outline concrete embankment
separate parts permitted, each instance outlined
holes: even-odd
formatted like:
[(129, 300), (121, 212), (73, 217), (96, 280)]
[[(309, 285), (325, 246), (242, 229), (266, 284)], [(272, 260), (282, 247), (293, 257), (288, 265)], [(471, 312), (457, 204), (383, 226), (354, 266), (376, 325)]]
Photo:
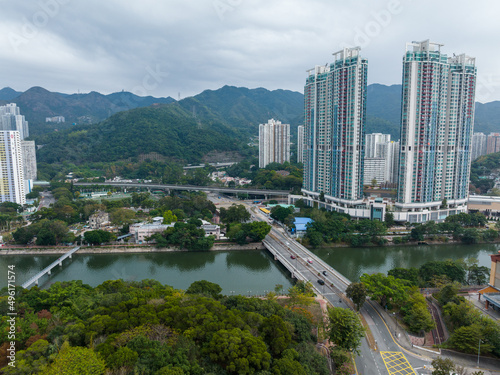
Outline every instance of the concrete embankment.
[[(149, 253), (172, 252), (185, 252), (188, 250), (181, 250), (177, 248), (159, 248), (152, 246), (83, 246), (78, 250), (77, 254), (99, 254), (122, 253)], [(56, 255), (63, 254), (69, 251), (72, 247), (40, 247), (0, 248), (0, 255)], [(252, 243), (244, 245), (239, 245), (232, 243), (216, 243), (210, 251), (230, 251), (253, 250), (264, 250), (265, 248), (262, 243)]]

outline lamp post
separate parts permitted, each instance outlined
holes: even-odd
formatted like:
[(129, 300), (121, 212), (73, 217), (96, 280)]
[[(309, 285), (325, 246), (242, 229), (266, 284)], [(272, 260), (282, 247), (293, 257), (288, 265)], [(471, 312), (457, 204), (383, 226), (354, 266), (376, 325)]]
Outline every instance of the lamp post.
[(478, 355), (477, 364), (477, 368), (479, 368), (480, 353), (480, 349), (481, 339), (479, 339), (478, 348)]

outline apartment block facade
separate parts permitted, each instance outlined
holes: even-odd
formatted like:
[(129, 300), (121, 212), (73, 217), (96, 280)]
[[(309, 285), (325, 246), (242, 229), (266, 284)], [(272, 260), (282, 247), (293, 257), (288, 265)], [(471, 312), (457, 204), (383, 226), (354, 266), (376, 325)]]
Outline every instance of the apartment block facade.
[[(395, 215), (402, 221), (421, 222), (429, 220), (438, 220), (448, 215), (466, 211), (470, 170), (472, 134), (473, 130), (476, 78), (475, 59), (464, 54), (450, 57), (440, 51), (443, 45), (427, 41), (407, 43), (403, 64), (403, 78), (400, 159), (398, 190)], [(441, 207), (444, 200), (448, 205)], [(420, 214), (407, 214), (416, 211)]]
[(283, 124), (279, 121), (272, 119), (270, 119), (267, 124), (259, 124), (259, 167), (263, 168), (267, 165), (274, 162), (282, 164), (283, 163), (290, 160), (290, 124)]
[(316, 199), (323, 193), (325, 202), (335, 209), (339, 207), (353, 207), (362, 203), (363, 195), (363, 174), (365, 138), (367, 71), (368, 61), (360, 56), (360, 48), (346, 48), (333, 54), (335, 62), (322, 66), (317, 66), (309, 71), (304, 90), (305, 104), (304, 143), (304, 180), (302, 192), (311, 199)]

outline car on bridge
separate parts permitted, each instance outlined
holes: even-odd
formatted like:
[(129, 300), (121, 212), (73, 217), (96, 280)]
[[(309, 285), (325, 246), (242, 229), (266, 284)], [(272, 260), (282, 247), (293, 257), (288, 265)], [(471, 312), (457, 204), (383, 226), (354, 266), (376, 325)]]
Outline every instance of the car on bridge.
[(322, 273), (324, 276), (328, 276), (327, 271), (323, 271)]
[(296, 259), (296, 256), (292, 254), (290, 257), (292, 259)]
[(307, 258), (306, 261), (311, 264), (313, 263), (312, 259), (311, 258)]
[(318, 284), (323, 285), (325, 285), (325, 283), (322, 279), (318, 279), (317, 283), (318, 281)]

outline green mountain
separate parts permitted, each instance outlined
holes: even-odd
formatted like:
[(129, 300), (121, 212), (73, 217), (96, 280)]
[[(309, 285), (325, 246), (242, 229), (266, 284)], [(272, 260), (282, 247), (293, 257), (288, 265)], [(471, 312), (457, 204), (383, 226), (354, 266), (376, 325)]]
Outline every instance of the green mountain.
[(68, 162), (78, 164), (83, 164), (89, 162), (110, 162), (135, 158), (153, 153), (157, 153), (162, 157), (171, 161), (179, 161), (191, 163), (200, 162), (205, 155), (210, 152), (220, 152), (237, 151), (241, 149), (241, 138), (236, 131), (220, 122), (199, 121), (177, 104), (152, 106), (121, 112), (98, 124), (86, 125), (78, 125), (64, 131), (48, 134), (37, 139), (37, 144), (44, 145), (38, 152), (38, 161), (48, 163), (59, 163)]
[(0, 90), (0, 101), (9, 101), (16, 98), (17, 97), (22, 94), (22, 92), (18, 92), (9, 87), (6, 87)]
[[(41, 87), (33, 87), (23, 93), (18, 93), (11, 89), (7, 88), (0, 90), (0, 99), (17, 104), (30, 125), (30, 134), (39, 135), (56, 130), (62, 130), (70, 127), (74, 124), (87, 124), (96, 123), (105, 119), (116, 113), (130, 109), (149, 106), (156, 103), (170, 103), (176, 100), (169, 98), (140, 97), (128, 92), (122, 92), (105, 95), (95, 92), (84, 94), (75, 94), (69, 95), (49, 91)], [(45, 118), (55, 116), (65, 116), (65, 123), (46, 123)]]
[(258, 135), (258, 125), (266, 122), (272, 118), (291, 125), (294, 133), (303, 120), (303, 107), (304, 99), (302, 93), (286, 90), (278, 90), (270, 91), (263, 88), (252, 89), (230, 86), (225, 86), (217, 90), (207, 90), (198, 95), (179, 101), (179, 105), (187, 111), (191, 112), (196, 117), (222, 121), (228, 125), (237, 128), (253, 135)]
[[(200, 162), (208, 154), (214, 154), (232, 152), (244, 153), (249, 136), (258, 135), (258, 125), (273, 117), (282, 121), (297, 124), (302, 113), (303, 94), (284, 90), (269, 91), (261, 88), (254, 90), (226, 86), (218, 90), (207, 90), (198, 95), (170, 104), (158, 105), (121, 112), (98, 124), (73, 126), (69, 129), (36, 137), (37, 144), (43, 145), (38, 154), (38, 161), (48, 163), (71, 162), (77, 164), (88, 162), (105, 162), (137, 158), (154, 152), (171, 161)], [(63, 100), (58, 95), (57, 100)]]

